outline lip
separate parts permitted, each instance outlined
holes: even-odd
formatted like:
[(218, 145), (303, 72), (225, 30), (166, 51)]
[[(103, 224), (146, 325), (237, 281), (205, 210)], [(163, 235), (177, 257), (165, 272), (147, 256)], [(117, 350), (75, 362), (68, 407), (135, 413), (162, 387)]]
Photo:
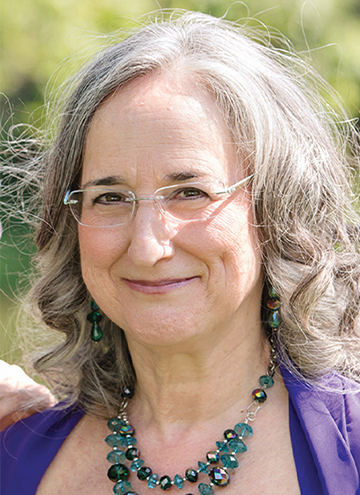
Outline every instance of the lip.
[(135, 280), (123, 278), (123, 280), (127, 286), (136, 291), (148, 294), (164, 294), (185, 286), (190, 283), (198, 277), (186, 277), (188, 278), (165, 279), (151, 281), (147, 280)]

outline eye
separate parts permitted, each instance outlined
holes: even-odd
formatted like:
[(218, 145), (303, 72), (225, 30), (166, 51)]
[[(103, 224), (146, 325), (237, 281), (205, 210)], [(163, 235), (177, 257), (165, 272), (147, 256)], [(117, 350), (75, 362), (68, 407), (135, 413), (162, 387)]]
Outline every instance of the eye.
[(129, 201), (129, 196), (124, 193), (115, 191), (107, 191), (102, 194), (98, 195), (97, 196), (93, 198), (93, 204), (107, 205), (111, 204), (120, 203), (125, 203)]
[(204, 199), (209, 197), (209, 194), (205, 191), (196, 187), (190, 186), (192, 187), (185, 187), (174, 190), (170, 196), (170, 199), (189, 200)]

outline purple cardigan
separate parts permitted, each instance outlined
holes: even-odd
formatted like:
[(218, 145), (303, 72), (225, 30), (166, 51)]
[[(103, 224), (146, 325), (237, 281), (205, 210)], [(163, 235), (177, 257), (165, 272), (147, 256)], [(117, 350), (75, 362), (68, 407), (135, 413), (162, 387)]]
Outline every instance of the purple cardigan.
[[(329, 387), (338, 390), (347, 390), (343, 393), (325, 393), (296, 380), (287, 370), (282, 368), (281, 372), (289, 395), (290, 434), (299, 483), (302, 495), (360, 495), (360, 386), (335, 373), (331, 373), (324, 379)], [(36, 414), (11, 426), (0, 435), (0, 491), (1, 495), (35, 495), (40, 480), (66, 438), (84, 414), (80, 408), (73, 407), (60, 411), (50, 409)]]

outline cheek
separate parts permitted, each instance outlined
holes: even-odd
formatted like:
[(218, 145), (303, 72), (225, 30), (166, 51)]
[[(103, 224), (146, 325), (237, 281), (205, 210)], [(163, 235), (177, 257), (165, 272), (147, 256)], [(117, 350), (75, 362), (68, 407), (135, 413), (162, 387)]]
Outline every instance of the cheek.
[[(82, 273), (84, 281), (88, 288), (95, 283), (101, 283), (102, 278), (106, 277), (106, 273), (110, 273), (111, 267), (121, 255), (124, 251), (125, 247), (125, 242), (118, 237), (115, 232), (108, 231), (104, 232), (103, 229), (93, 229), (79, 226), (79, 242), (81, 261)], [(100, 281), (96, 276), (101, 276)]]
[(216, 219), (209, 229), (210, 239), (209, 245), (213, 245), (213, 254), (220, 258), (220, 265), (218, 268), (223, 271), (227, 286), (231, 288), (247, 285), (252, 286), (261, 277), (262, 269), (262, 258), (261, 251), (256, 234), (256, 230), (253, 222), (251, 208), (247, 206), (240, 208), (235, 205), (231, 208), (227, 209), (226, 214)]
[(87, 264), (87, 262), (94, 259), (98, 259), (103, 254), (101, 246), (100, 236), (93, 233), (94, 229), (86, 228), (79, 226), (79, 244), (82, 264)]

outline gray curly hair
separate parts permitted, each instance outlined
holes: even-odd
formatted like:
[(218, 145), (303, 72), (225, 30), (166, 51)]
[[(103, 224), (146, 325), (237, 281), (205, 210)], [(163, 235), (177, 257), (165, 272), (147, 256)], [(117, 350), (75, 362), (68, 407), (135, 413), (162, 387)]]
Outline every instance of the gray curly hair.
[(262, 248), (266, 288), (273, 285), (282, 302), (282, 324), (277, 333), (278, 350), (284, 364), (310, 381), (332, 368), (360, 380), (359, 289), (360, 261), (357, 249), (359, 220), (353, 208), (350, 187), (349, 148), (356, 144), (356, 134), (349, 122), (344, 122), (318, 94), (329, 89), (303, 61), (287, 49), (273, 48), (266, 38), (250, 32), (248, 28), (198, 13), (185, 13), (143, 27), (126, 39), (104, 49), (73, 78), (64, 97), (59, 128), (51, 145), (32, 160), (25, 160), (28, 181), (41, 183), (41, 212), (37, 230), (37, 264), (40, 272), (27, 299), (32, 314), (44, 324), (62, 335), (60, 342), (37, 357), (34, 368), (45, 375), (70, 402), (78, 401), (89, 411), (106, 414), (117, 412), (120, 388), (135, 385), (136, 379), (123, 331), (105, 316), (102, 323), (104, 332), (103, 344), (94, 347), (90, 341), (86, 324), (90, 296), (82, 279), (76, 222), (62, 202), (66, 191), (75, 184), (81, 170), (85, 140), (94, 113), (105, 98), (132, 80), (152, 72), (178, 70), (193, 78), (214, 96), (249, 171), (253, 174), (252, 193), (257, 232)]

